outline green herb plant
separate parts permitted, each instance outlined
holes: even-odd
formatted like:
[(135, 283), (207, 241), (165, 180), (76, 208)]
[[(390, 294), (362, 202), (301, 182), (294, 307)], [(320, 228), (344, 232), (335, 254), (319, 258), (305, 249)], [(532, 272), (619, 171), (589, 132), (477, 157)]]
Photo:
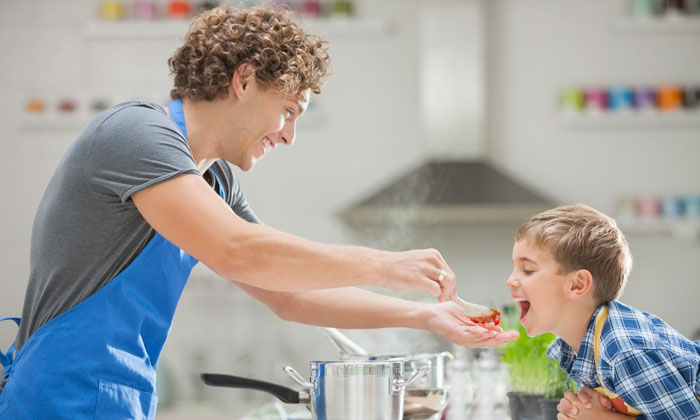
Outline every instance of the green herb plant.
[(515, 317), (517, 312), (514, 306), (510, 305), (503, 308), (503, 329), (517, 329), (520, 333), (520, 338), (512, 341), (502, 347), (501, 361), (510, 366), (510, 391), (518, 393), (540, 395), (546, 398), (562, 398), (566, 390), (567, 374), (559, 367), (559, 361), (547, 357), (546, 353), (557, 337), (550, 333), (541, 334), (534, 337), (528, 337), (524, 328)]

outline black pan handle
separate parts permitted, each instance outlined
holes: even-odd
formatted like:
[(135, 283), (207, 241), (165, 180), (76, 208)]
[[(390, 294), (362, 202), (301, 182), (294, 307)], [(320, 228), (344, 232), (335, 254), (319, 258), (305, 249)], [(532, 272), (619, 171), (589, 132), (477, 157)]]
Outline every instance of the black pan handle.
[(263, 391), (271, 394), (284, 403), (300, 403), (299, 392), (289, 388), (279, 385), (257, 380), (229, 375), (222, 374), (202, 373), (201, 378), (205, 384), (212, 386), (252, 389)]

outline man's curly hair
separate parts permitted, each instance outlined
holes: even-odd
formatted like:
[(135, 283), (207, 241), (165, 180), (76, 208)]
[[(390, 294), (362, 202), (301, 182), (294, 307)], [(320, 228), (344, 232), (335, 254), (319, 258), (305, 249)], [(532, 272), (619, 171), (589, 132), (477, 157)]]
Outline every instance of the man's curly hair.
[(245, 9), (236, 9), (225, 6), (220, 6), (200, 14), (194, 19), (182, 45), (168, 61), (171, 73), (174, 77), (174, 86), (170, 94), (172, 99), (183, 98), (195, 100), (211, 100), (227, 96), (234, 72), (244, 63), (254, 69), (257, 82), (264, 87), (286, 94), (298, 94), (308, 89), (318, 95), (330, 72), (330, 60), (327, 41), (319, 36), (306, 34), (296, 22), (296, 13), (282, 8), (264, 7)]

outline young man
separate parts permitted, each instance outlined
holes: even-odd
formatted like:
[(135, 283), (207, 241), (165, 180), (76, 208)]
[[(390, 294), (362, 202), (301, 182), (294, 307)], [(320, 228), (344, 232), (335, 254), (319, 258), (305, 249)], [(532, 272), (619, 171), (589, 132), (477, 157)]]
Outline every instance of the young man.
[(577, 407), (576, 414), (560, 410), (558, 419), (622, 419), (640, 415), (646, 419), (681, 419), (700, 418), (700, 371), (700, 342), (691, 342), (659, 318), (626, 305), (616, 300), (622, 294), (631, 266), (631, 257), (625, 238), (612, 219), (586, 205), (559, 207), (537, 215), (526, 221), (517, 231), (513, 253), (514, 270), (506, 283), (521, 311), (521, 322), (530, 336), (550, 332), (559, 336), (547, 355), (561, 361), (561, 366), (578, 385), (589, 387), (608, 397), (615, 411), (606, 408), (597, 398), (593, 398), (592, 408), (583, 408), (572, 393), (568, 395)]
[[(497, 346), (517, 337), (517, 333), (473, 324), (451, 300), (456, 296), (455, 276), (438, 251), (430, 249), (395, 252), (311, 242), (259, 224), (225, 160), (247, 171), (276, 145), (291, 145), (295, 139), (295, 123), (307, 108), (310, 92), (320, 93), (330, 65), (325, 41), (303, 32), (286, 11), (260, 8), (241, 10), (219, 7), (196, 18), (183, 44), (169, 62), (174, 79), (173, 100), (166, 111), (153, 103), (133, 102), (118, 105), (97, 116), (66, 152), (42, 199), (33, 225), (30, 276), (16, 347), (0, 357), (4, 369), (0, 386), (0, 417), (4, 419), (155, 418), (155, 370), (179, 297), (192, 268), (198, 260), (273, 309), (282, 319), (341, 328), (411, 327), (425, 329), (463, 346)], [(353, 286), (374, 285), (393, 290), (426, 290), (442, 303), (422, 304), (376, 294)]]

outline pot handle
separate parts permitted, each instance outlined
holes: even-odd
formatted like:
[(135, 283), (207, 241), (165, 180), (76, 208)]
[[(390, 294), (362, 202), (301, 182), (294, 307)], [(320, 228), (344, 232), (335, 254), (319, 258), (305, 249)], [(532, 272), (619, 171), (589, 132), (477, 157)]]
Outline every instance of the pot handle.
[(455, 357), (451, 352), (447, 351), (443, 351), (440, 355), (450, 360), (454, 360)]
[(392, 390), (395, 392), (400, 392), (401, 388), (405, 388), (409, 386), (426, 375), (429, 371), (431, 367), (429, 363), (428, 365), (424, 366), (419, 370), (413, 374), (410, 378), (404, 381), (403, 380), (395, 379), (392, 382)]
[(314, 384), (311, 383), (303, 379), (303, 378), (295, 369), (290, 366), (284, 366), (283, 371), (302, 387), (310, 389), (315, 389)]
[(249, 389), (253, 389), (269, 393), (276, 397), (281, 401), (285, 403), (304, 403), (309, 401), (303, 401), (305, 396), (307, 400), (309, 395), (305, 392), (299, 392), (283, 386), (257, 380), (230, 375), (206, 373), (200, 375), (204, 383), (211, 386), (226, 387)]

